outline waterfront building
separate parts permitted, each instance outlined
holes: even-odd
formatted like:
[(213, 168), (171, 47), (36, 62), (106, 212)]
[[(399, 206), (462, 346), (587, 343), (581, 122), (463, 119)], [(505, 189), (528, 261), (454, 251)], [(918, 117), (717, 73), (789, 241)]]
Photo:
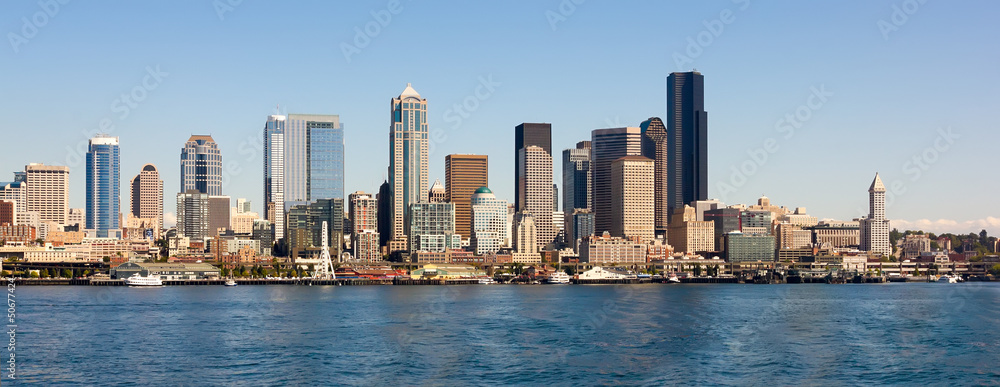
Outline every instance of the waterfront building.
[(409, 83), (398, 97), (391, 99), (391, 120), (389, 137), (390, 153), (390, 164), (388, 170), (388, 179), (391, 191), (390, 211), (391, 217), (389, 225), (391, 239), (399, 239), (405, 235), (405, 226), (408, 222), (406, 216), (409, 205), (427, 197), (428, 187), (428, 151), (427, 100), (422, 98)]
[(626, 156), (614, 161), (612, 165), (611, 208), (612, 218), (611, 227), (611, 235), (628, 239), (638, 238), (644, 242), (655, 239), (655, 227), (656, 213), (655, 209), (654, 160), (641, 156)]
[(655, 213), (654, 226), (657, 235), (666, 235), (669, 224), (669, 170), (669, 150), (668, 133), (664, 124), (659, 117), (651, 117), (640, 124), (642, 135), (641, 139), (642, 155), (654, 161), (653, 184), (655, 193), (654, 208)]
[(610, 232), (613, 227), (612, 170), (614, 161), (626, 156), (641, 155), (641, 129), (637, 127), (627, 127), (623, 128), (601, 129), (592, 131), (591, 169), (592, 189), (590, 210), (594, 213), (595, 232), (599, 234), (606, 231)]
[(366, 261), (377, 260), (381, 256), (378, 254), (380, 245), (378, 240), (374, 241), (374, 248), (370, 239), (373, 237), (378, 238), (380, 226), (379, 202), (370, 195), (360, 190), (349, 195), (349, 216), (351, 227), (351, 240), (355, 258)]
[(890, 221), (886, 219), (885, 210), (885, 201), (886, 189), (877, 172), (869, 190), (869, 195), (870, 211), (868, 216), (859, 220), (860, 234), (860, 241), (859, 250), (875, 253), (887, 257), (892, 255), (892, 248), (889, 239), (890, 225)]
[(449, 249), (461, 248), (461, 237), (455, 233), (455, 205), (451, 203), (433, 203), (421, 202), (411, 204), (408, 217), (409, 221), (406, 233), (409, 243), (409, 252), (424, 251), (442, 252)]
[(328, 226), (326, 239), (331, 256), (339, 256), (342, 250), (344, 210), (344, 200), (340, 198), (332, 198), (328, 199), (318, 199), (314, 201), (292, 206), (288, 210), (288, 220), (286, 234), (290, 258), (307, 258), (310, 252), (317, 252), (322, 249), (323, 233), (323, 223), (326, 222)]
[(65, 166), (48, 166), (43, 164), (31, 163), (25, 167), (24, 173), (20, 177), (27, 186), (25, 212), (38, 213), (41, 222), (50, 221), (59, 224), (67, 224), (67, 217), (69, 209), (69, 168)]
[(488, 178), (488, 155), (452, 154), (445, 157), (445, 186), (447, 201), (453, 203), (455, 207), (455, 230), (464, 239), (470, 238), (472, 231), (471, 198), (477, 189), (489, 185)]
[(812, 227), (804, 228), (813, 231), (813, 243), (825, 248), (840, 248), (855, 247), (859, 246), (860, 240), (860, 230), (857, 222), (830, 222), (824, 221)]
[(737, 232), (733, 232), (726, 235), (726, 249), (728, 262), (775, 262), (775, 241), (774, 236), (759, 234), (745, 234)]
[(210, 195), (222, 195), (223, 169), (223, 161), (220, 148), (211, 135), (192, 135), (185, 144), (180, 156), (181, 180), (181, 192), (185, 193), (191, 190)]
[(553, 227), (552, 216), (553, 198), (552, 183), (553, 179), (552, 170), (552, 159), (549, 153), (542, 147), (531, 145), (520, 149), (517, 157), (521, 177), (516, 188), (521, 201), (517, 207), (517, 211), (530, 213), (533, 217), (536, 230), (536, 241), (539, 250), (544, 250), (555, 241), (556, 233)]
[(264, 155), (264, 207), (265, 219), (272, 225), (273, 239), (278, 240), (284, 238), (285, 220), (285, 202), (284, 191), (285, 187), (284, 138), (284, 133), (286, 125), (286, 117), (282, 115), (269, 115), (266, 122), (263, 135)]
[(779, 223), (775, 232), (779, 249), (797, 249), (809, 247), (812, 243), (812, 231), (804, 229), (800, 225), (789, 223)]
[(367, 229), (360, 232), (356, 235), (352, 246), (354, 250), (354, 259), (363, 262), (377, 262), (382, 260), (382, 255), (380, 254), (379, 237), (379, 233), (369, 229)]
[(440, 180), (435, 180), (434, 184), (432, 184), (429, 190), (428, 198), (428, 202), (433, 203), (438, 203), (447, 202), (447, 193), (445, 189), (444, 185), (441, 184)]
[(481, 187), (476, 190), (471, 199), (473, 222), (473, 228), (470, 243), (471, 248), (478, 256), (498, 252), (501, 248), (510, 247), (511, 222), (508, 216), (508, 204), (505, 200), (497, 199), (490, 189), (486, 187)]
[(705, 110), (704, 101), (704, 76), (695, 70), (691, 72), (675, 72), (669, 75), (667, 81), (667, 104), (666, 127), (668, 135), (668, 185), (669, 191), (668, 200), (672, 209), (680, 209), (687, 204), (708, 198), (708, 114)]
[(522, 149), (532, 146), (540, 147), (551, 158), (552, 154), (551, 139), (551, 123), (521, 123), (515, 127), (515, 144), (514, 148), (515, 162), (514, 171), (515, 195), (514, 206), (519, 211), (526, 206), (526, 199), (522, 196), (525, 192), (519, 189), (521, 183), (525, 178), (527, 170), (521, 168), (527, 167), (521, 164), (518, 157)]
[(537, 243), (537, 228), (535, 224), (534, 217), (529, 213), (523, 212), (515, 213), (514, 224), (513, 242), (515, 247), (514, 253), (517, 253), (538, 255), (539, 249)]
[(694, 253), (715, 251), (715, 238), (714, 221), (697, 221), (695, 209), (685, 204), (683, 207), (675, 210), (671, 218), (670, 228), (668, 230), (668, 240), (677, 252)]
[(610, 236), (612, 235), (606, 231), (600, 236), (593, 236), (584, 238), (580, 245), (579, 262), (610, 264), (635, 263), (645, 263), (648, 251), (645, 243), (638, 242), (634, 240)]
[(740, 218), (741, 211), (736, 208), (715, 208), (717, 209), (707, 210), (703, 213), (704, 221), (709, 221), (713, 222), (714, 231), (716, 246), (725, 246), (724, 236), (733, 231), (741, 231)]
[(134, 218), (147, 219), (154, 219), (158, 224), (161, 229), (163, 226), (163, 182), (160, 177), (156, 166), (152, 164), (145, 164), (140, 173), (131, 180), (130, 189), (130, 216)]

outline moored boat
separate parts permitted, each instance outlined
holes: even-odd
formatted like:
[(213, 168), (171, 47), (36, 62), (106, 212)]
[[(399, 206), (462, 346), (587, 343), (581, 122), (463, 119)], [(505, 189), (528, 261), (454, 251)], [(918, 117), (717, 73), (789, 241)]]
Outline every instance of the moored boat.
[(124, 280), (127, 285), (131, 287), (152, 287), (163, 286), (163, 282), (159, 276), (149, 275), (145, 277), (141, 276), (138, 272), (129, 277)]
[(566, 272), (558, 271), (553, 273), (547, 278), (545, 283), (550, 284), (570, 284), (570, 277)]

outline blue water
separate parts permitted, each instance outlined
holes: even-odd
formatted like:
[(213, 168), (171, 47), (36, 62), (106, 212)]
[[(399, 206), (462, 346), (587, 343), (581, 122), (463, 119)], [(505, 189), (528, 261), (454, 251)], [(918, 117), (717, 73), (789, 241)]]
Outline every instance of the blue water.
[(285, 286), (195, 286), (148, 289), (75, 286), (18, 287), (17, 383), (92, 385), (446, 385), (524, 384), (541, 385), (655, 385), (684, 383), (742, 385), (999, 384), (1000, 380), (1000, 284), (968, 283), (964, 284), (808, 285), (402, 286), (325, 287)]

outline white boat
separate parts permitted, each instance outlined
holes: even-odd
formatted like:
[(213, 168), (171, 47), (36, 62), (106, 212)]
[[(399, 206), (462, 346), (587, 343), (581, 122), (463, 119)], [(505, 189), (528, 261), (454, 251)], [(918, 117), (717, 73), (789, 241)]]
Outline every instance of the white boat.
[(681, 282), (679, 278), (678, 278), (676, 274), (672, 274), (667, 278), (666, 283), (679, 283)]
[(237, 286), (237, 284), (235, 280), (231, 278), (229, 279), (227, 279), (224, 285), (227, 286)]
[(478, 284), (487, 285), (493, 284), (497, 283), (493, 280), (493, 278), (488, 277), (478, 278)]
[(962, 278), (960, 276), (956, 275), (947, 275), (947, 274), (939, 277), (937, 281), (939, 283), (950, 283), (952, 284), (962, 282)]
[(124, 280), (128, 286), (141, 287), (148, 287), (163, 286), (163, 282), (159, 276), (150, 275), (145, 277), (142, 276), (138, 273), (136, 273)]
[(561, 271), (557, 271), (550, 275), (546, 281), (547, 284), (570, 284), (570, 276), (566, 273)]

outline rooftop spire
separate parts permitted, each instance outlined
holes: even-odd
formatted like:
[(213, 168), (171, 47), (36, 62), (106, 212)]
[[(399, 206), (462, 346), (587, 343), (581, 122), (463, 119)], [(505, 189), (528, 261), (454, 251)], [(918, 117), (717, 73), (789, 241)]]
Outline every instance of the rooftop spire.
[(869, 189), (869, 192), (886, 192), (886, 189), (878, 173), (876, 173), (876, 175)]

